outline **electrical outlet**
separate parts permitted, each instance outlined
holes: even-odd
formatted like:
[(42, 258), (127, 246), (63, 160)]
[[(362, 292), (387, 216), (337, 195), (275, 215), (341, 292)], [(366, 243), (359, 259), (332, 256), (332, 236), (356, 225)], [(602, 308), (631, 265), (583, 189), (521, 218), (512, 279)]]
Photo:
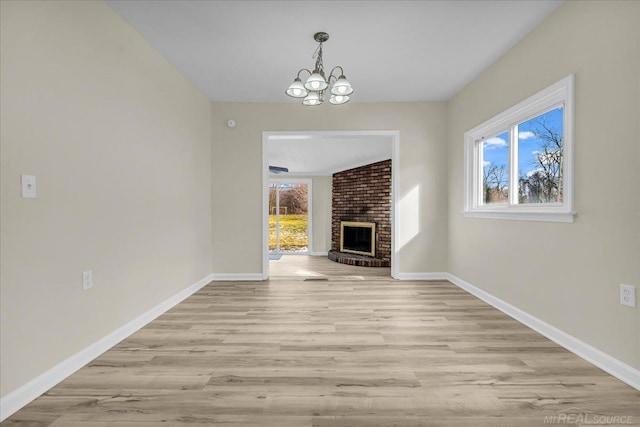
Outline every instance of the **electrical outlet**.
[(92, 271), (84, 271), (82, 274), (82, 286), (83, 290), (86, 290), (90, 289), (93, 285), (92, 275)]
[(632, 285), (620, 284), (620, 304), (636, 308), (636, 287)]

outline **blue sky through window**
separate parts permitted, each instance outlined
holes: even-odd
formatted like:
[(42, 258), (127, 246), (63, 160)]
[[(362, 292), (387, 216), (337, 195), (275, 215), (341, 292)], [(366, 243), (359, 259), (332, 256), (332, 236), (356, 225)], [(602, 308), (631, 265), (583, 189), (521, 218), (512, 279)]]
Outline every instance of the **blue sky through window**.
[(519, 176), (526, 176), (539, 167), (536, 163), (537, 154), (542, 150), (543, 140), (535, 135), (545, 131), (540, 124), (544, 123), (546, 127), (557, 133), (561, 138), (563, 135), (563, 107), (559, 106), (530, 120), (524, 122), (519, 125), (518, 146), (518, 160)]
[[(522, 123), (518, 127), (519, 132), (518, 139), (518, 176), (525, 176), (537, 168), (535, 163), (536, 159), (536, 155), (540, 150), (543, 142), (540, 138), (536, 136), (536, 129), (540, 129), (539, 121), (544, 121), (547, 127), (557, 132), (561, 138), (563, 135), (563, 107), (559, 106), (543, 114)], [(488, 138), (483, 141), (483, 166), (485, 169), (492, 164), (499, 167), (503, 165), (508, 169), (509, 159), (509, 137), (508, 130), (493, 137)]]
[(483, 142), (483, 158), (484, 162), (483, 166), (485, 169), (492, 164), (499, 167), (504, 165), (507, 169), (509, 161), (509, 140), (508, 131), (506, 131), (494, 137), (485, 139)]

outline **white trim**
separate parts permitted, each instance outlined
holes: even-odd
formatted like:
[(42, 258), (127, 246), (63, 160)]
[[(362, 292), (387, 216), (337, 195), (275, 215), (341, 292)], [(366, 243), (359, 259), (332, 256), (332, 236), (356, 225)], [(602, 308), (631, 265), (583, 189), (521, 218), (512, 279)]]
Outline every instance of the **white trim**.
[(210, 274), (203, 278), (119, 328), (68, 358), (0, 399), (0, 422), (4, 420), (35, 399), (117, 344), (137, 331), (211, 282), (214, 275)]
[(307, 255), (316, 256), (328, 256), (328, 251), (319, 251), (317, 252), (312, 252)]
[(398, 252), (400, 247), (399, 242), (397, 206), (399, 202), (398, 196), (400, 185), (400, 146), (399, 131), (393, 131), (392, 134), (393, 139), (392, 146), (392, 175), (391, 228), (391, 277), (398, 280), (399, 272), (399, 266), (400, 260)]
[(262, 273), (233, 273), (229, 274), (225, 273), (215, 273), (211, 276), (213, 281), (260, 281), (264, 280)]
[(283, 136), (292, 135), (309, 135), (314, 136), (318, 135), (335, 136), (339, 135), (352, 136), (387, 136), (391, 137), (392, 149), (392, 196), (391, 219), (391, 231), (392, 235), (391, 248), (391, 276), (397, 279), (399, 272), (398, 236), (396, 222), (396, 206), (398, 202), (397, 197), (399, 186), (399, 155), (400, 151), (399, 146), (399, 131), (395, 130), (365, 130), (361, 131), (262, 131), (262, 186), (263, 190), (262, 199), (262, 242), (263, 252), (262, 273), (261, 280), (267, 280), (269, 276), (268, 226), (268, 184), (270, 177), (268, 171), (268, 140)]
[(636, 389), (640, 390), (640, 370), (633, 367), (574, 337), (553, 326), (490, 294), (451, 274), (447, 274), (448, 280), (454, 284), (532, 329), (568, 350)]
[(262, 180), (261, 182), (262, 188), (262, 249), (263, 255), (261, 280), (267, 280), (269, 277), (269, 212), (269, 178), (270, 180), (268, 169), (268, 149), (269, 133), (263, 131), (262, 136)]
[[(573, 138), (574, 116), (574, 75), (572, 74), (464, 133), (464, 191), (463, 212), (464, 216), (477, 218), (523, 220), (572, 223), (574, 219), (574, 173)], [(563, 105), (564, 114), (563, 125), (563, 136), (564, 140), (562, 181), (563, 185), (563, 203), (530, 204), (520, 205), (517, 199), (517, 187), (518, 177), (513, 169), (509, 167), (509, 192), (510, 204), (495, 206), (486, 206), (481, 203), (482, 155), (478, 142), (493, 135), (508, 131), (510, 136), (509, 153), (509, 166), (517, 165), (517, 153), (516, 134), (518, 124), (530, 119), (553, 107)]]
[(424, 272), (420, 273), (398, 273), (398, 277), (395, 279), (402, 280), (412, 280), (435, 281), (448, 281), (450, 274), (443, 272), (437, 272), (429, 273)]
[(576, 213), (538, 212), (516, 211), (511, 210), (507, 211), (493, 210), (483, 210), (481, 211), (462, 211), (461, 213), (466, 217), (472, 218), (495, 219), (518, 220), (552, 222), (558, 222), (573, 223), (576, 215)]

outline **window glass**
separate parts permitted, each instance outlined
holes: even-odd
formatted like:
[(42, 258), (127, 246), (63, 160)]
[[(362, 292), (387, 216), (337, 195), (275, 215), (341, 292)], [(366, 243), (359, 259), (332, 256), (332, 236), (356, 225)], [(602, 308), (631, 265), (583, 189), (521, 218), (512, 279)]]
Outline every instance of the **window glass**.
[(519, 204), (544, 203), (562, 203), (563, 144), (563, 107), (559, 106), (518, 125), (518, 200)]
[(509, 133), (506, 131), (493, 137), (487, 138), (480, 142), (481, 146), (482, 160), (482, 204), (507, 204), (509, 200)]

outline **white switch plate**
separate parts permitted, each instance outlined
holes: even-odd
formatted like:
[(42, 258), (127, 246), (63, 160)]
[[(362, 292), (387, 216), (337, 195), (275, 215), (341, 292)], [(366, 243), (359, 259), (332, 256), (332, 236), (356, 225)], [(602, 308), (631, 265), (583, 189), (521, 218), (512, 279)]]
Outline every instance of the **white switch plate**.
[(84, 271), (82, 274), (82, 284), (83, 290), (86, 290), (90, 289), (93, 285), (92, 278), (92, 271)]
[(21, 175), (22, 198), (36, 198), (36, 177), (29, 175)]
[(636, 308), (636, 287), (632, 285), (620, 284), (620, 304)]

